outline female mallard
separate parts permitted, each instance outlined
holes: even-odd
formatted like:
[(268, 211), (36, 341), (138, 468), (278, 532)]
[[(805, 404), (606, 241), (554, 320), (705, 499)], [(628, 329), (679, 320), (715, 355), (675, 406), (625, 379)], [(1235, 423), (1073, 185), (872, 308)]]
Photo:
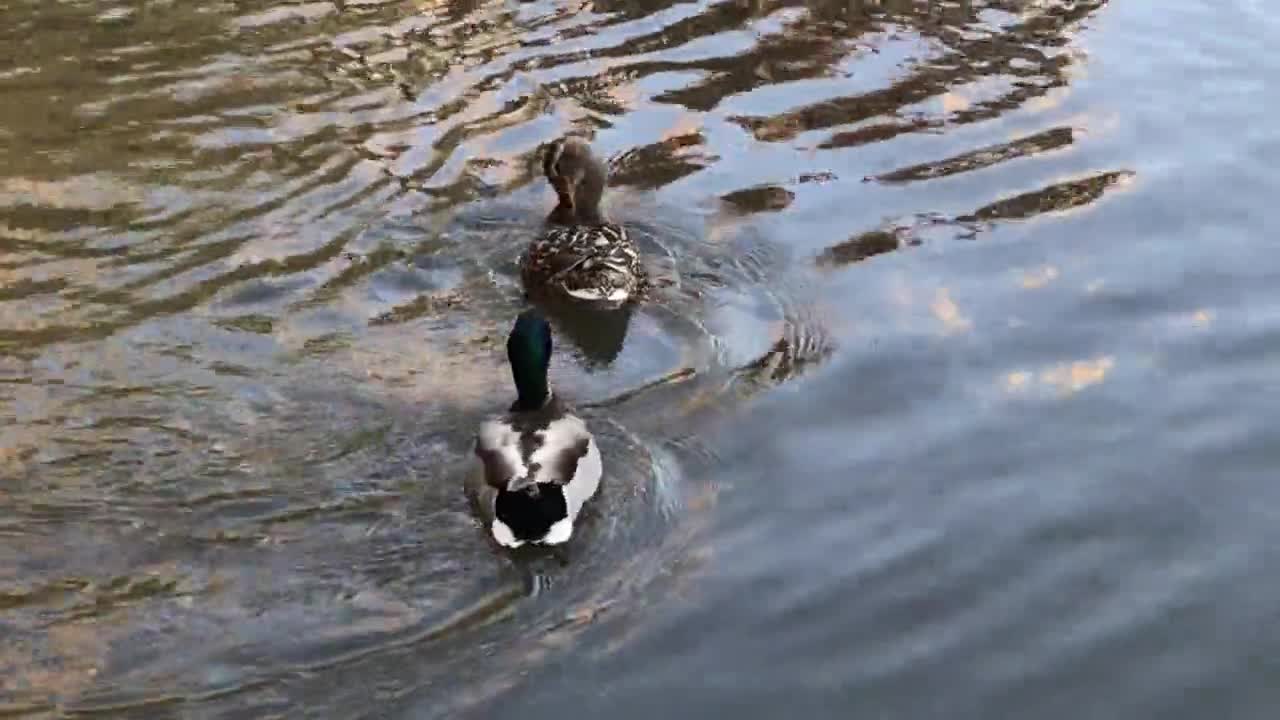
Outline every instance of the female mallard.
[(522, 280), (527, 291), (547, 290), (579, 300), (617, 305), (639, 298), (645, 284), (645, 272), (636, 247), (623, 227), (607, 222), (601, 213), (600, 204), (608, 178), (607, 168), (592, 152), (588, 144), (578, 138), (561, 138), (548, 145), (543, 156), (543, 171), (558, 195), (558, 203), (547, 219), (551, 227), (531, 243), (521, 263)]
[(554, 545), (564, 543), (571, 537), (575, 520), (584, 504), (596, 493), (602, 474), (602, 461), (597, 445), (586, 424), (549, 390), (547, 377), (552, 348), (550, 324), (533, 309), (520, 314), (507, 340), (507, 352), (518, 397), (505, 415), (482, 422), (476, 435), (475, 453), (479, 461), (476, 475), (481, 479), (478, 500), (494, 538), (503, 546), (515, 548), (527, 543)]

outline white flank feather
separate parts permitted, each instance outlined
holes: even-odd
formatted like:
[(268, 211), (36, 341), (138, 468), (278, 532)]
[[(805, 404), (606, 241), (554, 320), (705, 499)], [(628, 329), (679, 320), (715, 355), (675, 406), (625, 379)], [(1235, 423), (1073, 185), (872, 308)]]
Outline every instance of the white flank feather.
[(551, 526), (542, 541), (543, 544), (555, 545), (567, 542), (571, 537), (573, 532), (572, 515), (555, 523)]
[(592, 288), (576, 289), (565, 288), (565, 292), (573, 298), (590, 302), (599, 302), (620, 303), (625, 301), (629, 298), (630, 294), (626, 289), (617, 288), (606, 294), (597, 289)]
[(573, 478), (565, 485), (564, 490), (569, 520), (574, 521), (585, 504), (597, 492), (603, 472), (602, 460), (596, 441), (592, 438), (586, 455), (580, 460)]
[(492, 524), (491, 531), (493, 536), (498, 543), (506, 547), (515, 548), (522, 546), (524, 542), (516, 538), (511, 530), (505, 523), (500, 520), (495, 519)]

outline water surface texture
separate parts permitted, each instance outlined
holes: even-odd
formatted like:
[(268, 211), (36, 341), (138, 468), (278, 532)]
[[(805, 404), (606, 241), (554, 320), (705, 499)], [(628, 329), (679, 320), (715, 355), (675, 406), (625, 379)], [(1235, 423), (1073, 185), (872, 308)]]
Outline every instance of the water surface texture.
[[(0, 712), (5, 717), (264, 718), (780, 718), (1271, 718), (1280, 702), (1280, 499), (1274, 361), (1280, 357), (1280, 261), (1270, 249), (1280, 138), (1273, 110), (1280, 19), (1259, 0), (1132, 2), (1081, 0), (574, 2), (11, 0), (0, 5)], [(474, 424), (512, 397), (502, 346), (522, 299), (515, 260), (554, 200), (538, 169), (538, 147), (567, 132), (588, 137), (613, 168), (607, 211), (636, 234), (658, 283), (652, 300), (620, 316), (557, 315), (553, 380), (597, 431), (609, 469), (599, 501), (564, 554), (503, 555), (485, 540), (461, 490)]]

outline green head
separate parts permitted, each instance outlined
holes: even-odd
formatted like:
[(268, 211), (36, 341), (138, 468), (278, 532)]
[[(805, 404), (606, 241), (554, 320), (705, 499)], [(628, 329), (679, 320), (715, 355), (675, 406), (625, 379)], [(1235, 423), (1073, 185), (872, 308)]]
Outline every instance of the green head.
[(516, 407), (523, 410), (532, 410), (542, 407), (548, 397), (548, 372), (552, 349), (552, 336), (549, 324), (537, 311), (531, 309), (520, 314), (507, 340), (507, 354), (518, 395)]

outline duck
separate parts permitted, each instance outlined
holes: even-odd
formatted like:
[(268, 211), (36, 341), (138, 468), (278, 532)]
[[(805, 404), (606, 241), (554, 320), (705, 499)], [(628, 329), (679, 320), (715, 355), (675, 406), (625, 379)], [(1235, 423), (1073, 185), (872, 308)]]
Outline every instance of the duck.
[(585, 504), (597, 493), (603, 472), (601, 453), (585, 422), (548, 386), (548, 372), (552, 350), (552, 335), (549, 323), (535, 308), (519, 314), (507, 339), (506, 348), (517, 397), (506, 413), (486, 419), (479, 425), (474, 442), (478, 502), (493, 539), (501, 546), (512, 549), (527, 545), (561, 545), (573, 536), (574, 524)]
[(532, 241), (521, 259), (521, 276), (527, 293), (551, 294), (565, 299), (615, 307), (640, 299), (647, 284), (646, 272), (638, 249), (623, 226), (607, 221), (599, 207), (608, 181), (608, 168), (592, 151), (588, 143), (576, 137), (562, 137), (545, 146), (542, 157), (543, 172), (558, 196), (558, 202), (547, 218), (547, 229)]

